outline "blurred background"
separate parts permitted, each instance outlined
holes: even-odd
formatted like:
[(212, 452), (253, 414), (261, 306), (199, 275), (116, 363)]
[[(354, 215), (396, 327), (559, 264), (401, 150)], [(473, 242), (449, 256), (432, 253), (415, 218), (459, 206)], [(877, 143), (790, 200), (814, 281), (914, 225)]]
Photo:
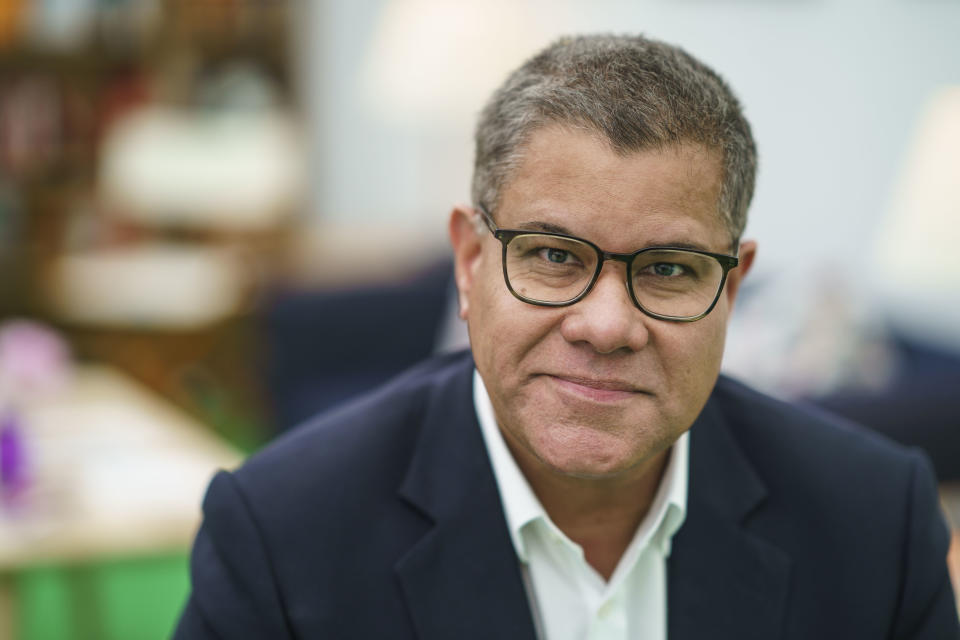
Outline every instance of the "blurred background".
[(452, 203), (469, 201), (473, 121), (488, 93), (521, 61), (563, 32), (637, 31), (679, 44), (718, 70), (740, 95), (760, 146), (761, 168), (747, 235), (760, 241), (759, 258), (734, 314), (725, 369), (781, 397), (827, 407), (931, 453), (950, 510), (960, 465), (960, 3), (953, 0), (459, 0), (0, 0), (0, 638), (167, 638), (188, 589), (186, 554), (199, 517), (199, 501), (213, 468), (228, 466), (311, 414), (376, 384), (430, 353), (466, 344), (464, 328), (456, 321), (444, 226)]

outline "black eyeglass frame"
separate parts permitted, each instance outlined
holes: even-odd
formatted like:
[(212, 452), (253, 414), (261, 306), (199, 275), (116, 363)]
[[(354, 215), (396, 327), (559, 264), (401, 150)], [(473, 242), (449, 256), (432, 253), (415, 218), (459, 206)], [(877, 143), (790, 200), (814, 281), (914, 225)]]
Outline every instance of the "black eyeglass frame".
[[(665, 246), (657, 246), (647, 247), (631, 253), (621, 253), (607, 252), (588, 240), (567, 234), (531, 230), (509, 229), (499, 228), (483, 206), (476, 207), (488, 229), (502, 243), (502, 268), (505, 284), (512, 295), (523, 302), (537, 306), (552, 307), (563, 307), (573, 305), (588, 295), (597, 282), (605, 262), (611, 260), (624, 263), (626, 267), (626, 286), (633, 303), (641, 312), (655, 319), (676, 322), (693, 322), (701, 319), (712, 311), (722, 294), (729, 271), (739, 265), (739, 257), (683, 247)], [(541, 301), (525, 297), (513, 289), (507, 274), (507, 246), (515, 237), (535, 234), (577, 241), (589, 246), (596, 252), (598, 259), (594, 274), (582, 292), (571, 300), (559, 302)], [(660, 250), (678, 251), (706, 256), (715, 260), (721, 265), (722, 277), (714, 299), (706, 310), (696, 316), (672, 316), (655, 313), (643, 307), (637, 298), (632, 283), (632, 264), (638, 255), (648, 252)]]

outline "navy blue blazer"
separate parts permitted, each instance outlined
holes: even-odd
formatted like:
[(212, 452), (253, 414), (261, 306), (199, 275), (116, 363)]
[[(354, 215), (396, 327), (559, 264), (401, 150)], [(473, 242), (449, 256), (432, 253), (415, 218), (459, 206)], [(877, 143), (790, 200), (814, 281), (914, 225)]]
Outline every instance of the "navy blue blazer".
[[(472, 401), (472, 358), (465, 352), (428, 361), (375, 392), (300, 427), (256, 455), (234, 473), (221, 472), (213, 479), (204, 502), (205, 517), (192, 553), (192, 591), (174, 637), (180, 639), (388, 638), (429, 640), (534, 639), (535, 633), (521, 576)], [(957, 614), (945, 564), (948, 535), (939, 511), (932, 473), (923, 456), (851, 426), (778, 402), (722, 377), (691, 431), (688, 514), (674, 539), (668, 563), (668, 633), (670, 640), (877, 639), (950, 639), (960, 637)]]

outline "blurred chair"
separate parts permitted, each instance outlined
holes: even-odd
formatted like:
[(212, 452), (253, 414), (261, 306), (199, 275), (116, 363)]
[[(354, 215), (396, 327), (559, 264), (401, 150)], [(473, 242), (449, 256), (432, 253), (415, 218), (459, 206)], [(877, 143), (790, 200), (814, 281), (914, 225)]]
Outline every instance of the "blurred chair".
[(314, 414), (382, 383), (435, 351), (446, 322), (453, 284), (451, 260), (446, 258), (404, 280), (308, 292), (298, 291), (276, 292), (264, 306), (262, 322), (267, 387), (279, 431), (286, 430)]
[(930, 456), (940, 482), (960, 480), (960, 354), (907, 337), (895, 334), (891, 339), (898, 363), (889, 382), (880, 389), (840, 389), (818, 397), (808, 398), (810, 402), (876, 430), (901, 443), (922, 448)]

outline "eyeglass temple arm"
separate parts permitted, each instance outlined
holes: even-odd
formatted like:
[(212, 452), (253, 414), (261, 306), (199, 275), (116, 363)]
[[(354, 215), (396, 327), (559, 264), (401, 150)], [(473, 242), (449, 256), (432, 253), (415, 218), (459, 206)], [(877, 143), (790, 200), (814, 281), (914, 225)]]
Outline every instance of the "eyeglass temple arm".
[[(482, 234), (483, 232), (484, 225), (488, 228), (491, 233), (495, 233), (499, 230), (492, 218), (483, 205), (477, 205), (474, 209), (479, 215), (474, 218), (475, 229), (478, 234)], [(480, 222), (484, 223), (482, 226)]]

